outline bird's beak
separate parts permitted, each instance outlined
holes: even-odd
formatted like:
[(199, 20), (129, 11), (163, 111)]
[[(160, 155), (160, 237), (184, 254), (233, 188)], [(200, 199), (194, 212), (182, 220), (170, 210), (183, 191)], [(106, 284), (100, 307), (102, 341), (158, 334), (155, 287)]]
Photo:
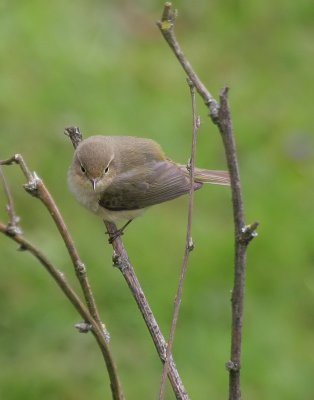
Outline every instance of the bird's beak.
[(93, 187), (93, 191), (97, 190), (96, 189), (96, 187), (98, 180), (96, 177), (95, 179), (91, 179), (92, 187)]

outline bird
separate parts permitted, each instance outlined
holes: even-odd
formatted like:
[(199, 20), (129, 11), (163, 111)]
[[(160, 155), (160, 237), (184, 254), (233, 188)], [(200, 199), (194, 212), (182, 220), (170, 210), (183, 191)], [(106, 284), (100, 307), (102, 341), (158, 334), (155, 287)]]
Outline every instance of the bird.
[[(177, 163), (167, 157), (159, 144), (151, 139), (134, 136), (109, 136), (95, 135), (82, 140), (76, 148), (73, 159), (68, 171), (68, 185), (78, 202), (100, 217), (105, 221), (116, 223), (125, 220), (129, 222), (140, 215), (151, 206), (171, 200), (188, 193), (191, 187), (190, 174), (186, 165)], [(229, 173), (225, 171), (195, 168), (193, 185), (194, 190), (200, 189), (204, 183), (209, 183), (223, 185), (230, 185)]]

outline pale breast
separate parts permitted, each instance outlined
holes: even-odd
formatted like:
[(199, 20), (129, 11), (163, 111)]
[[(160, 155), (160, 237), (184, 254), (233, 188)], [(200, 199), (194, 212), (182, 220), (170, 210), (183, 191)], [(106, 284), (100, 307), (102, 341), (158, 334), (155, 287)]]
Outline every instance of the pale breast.
[(70, 191), (72, 192), (79, 203), (85, 207), (90, 211), (97, 215), (104, 220), (111, 222), (116, 222), (133, 219), (141, 215), (145, 211), (144, 209), (136, 210), (114, 211), (108, 210), (104, 208), (99, 205), (100, 194), (89, 189), (91, 188), (82, 187), (82, 182), (79, 182), (76, 178), (72, 173), (70, 168), (68, 175), (68, 183)]

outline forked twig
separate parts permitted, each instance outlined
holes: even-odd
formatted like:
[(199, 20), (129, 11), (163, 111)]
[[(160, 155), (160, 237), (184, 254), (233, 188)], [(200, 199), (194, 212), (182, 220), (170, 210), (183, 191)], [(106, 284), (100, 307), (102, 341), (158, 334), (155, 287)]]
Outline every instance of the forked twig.
[[(72, 238), (57, 206), (43, 181), (39, 178), (35, 172), (31, 172), (20, 154), (17, 154), (7, 160), (1, 161), (1, 165), (8, 165), (15, 163), (20, 166), (24, 175), (28, 181), (24, 186), (25, 190), (32, 195), (40, 199), (47, 209), (54, 221), (65, 244), (72, 261), (75, 271), (82, 288), (86, 302), (93, 318), (102, 326), (94, 298), (86, 272), (86, 269), (78, 254)], [(108, 333), (104, 330), (105, 335), (108, 336)]]
[(112, 358), (108, 343), (99, 324), (94, 320), (86, 307), (66, 280), (64, 274), (59, 271), (38, 248), (18, 234), (14, 235), (8, 233), (7, 227), (8, 226), (0, 222), (0, 232), (6, 235), (19, 244), (21, 249), (29, 251), (45, 268), (52, 277), (63, 292), (76, 309), (83, 319), (90, 324), (92, 333), (94, 336), (102, 352), (107, 368), (110, 379), (113, 398), (115, 400), (123, 400), (124, 398), (120, 385), (114, 362)]
[(194, 175), (196, 151), (197, 134), (200, 124), (199, 116), (196, 115), (195, 87), (191, 80), (187, 79), (190, 88), (192, 108), (192, 142), (191, 155), (188, 166), (190, 179), (190, 186), (188, 208), (188, 214), (186, 238), (184, 255), (182, 263), (178, 287), (174, 304), (174, 308), (166, 355), (166, 360), (164, 364), (159, 394), (159, 400), (164, 400), (166, 380), (169, 364), (169, 357), (172, 352), (175, 334), (180, 308), (183, 292), (183, 288), (186, 276), (188, 265), (189, 256), (194, 247), (192, 236), (192, 223), (193, 215), (194, 193)]
[(231, 182), (233, 212), (235, 229), (235, 251), (234, 274), (234, 284), (232, 294), (232, 321), (231, 344), (231, 358), (226, 365), (229, 371), (229, 400), (237, 400), (241, 399), (240, 378), (241, 342), (242, 337), (243, 307), (246, 266), (246, 249), (248, 244), (256, 235), (255, 230), (259, 224), (255, 221), (252, 225), (246, 226), (244, 218), (242, 192), (241, 194), (240, 178), (230, 112), (227, 100), (227, 89), (223, 90), (220, 97), (220, 105), (212, 96), (198, 77), (181, 49), (175, 35), (174, 30), (176, 16), (176, 12), (172, 7), (172, 3), (166, 2), (164, 7), (161, 19), (157, 24), (163, 36), (175, 55), (189, 78), (204, 101), (209, 110), (209, 114), (212, 120), (218, 127), (222, 137), (229, 171)]
[[(19, 244), (23, 250), (27, 250), (35, 256), (50, 274), (67, 297), (87, 323), (84, 330), (78, 325), (79, 330), (84, 331), (91, 330), (102, 352), (107, 368), (110, 380), (112, 394), (113, 400), (123, 400), (124, 397), (118, 377), (116, 367), (108, 344), (109, 336), (100, 320), (96, 305), (89, 285), (84, 264), (80, 260), (72, 239), (57, 207), (49, 192), (40, 178), (36, 174), (30, 171), (21, 155), (16, 154), (8, 160), (0, 161), (0, 165), (9, 165), (16, 162), (21, 168), (28, 182), (24, 186), (25, 190), (37, 197), (44, 203), (53, 218), (66, 245), (75, 268), (76, 274), (81, 284), (87, 302), (88, 310), (81, 301), (79, 297), (66, 280), (64, 274), (59, 271), (43, 254), (39, 249), (29, 242), (21, 235), (21, 231), (11, 229), (10, 222), (6, 225), (0, 222), (0, 231)], [(11, 193), (4, 177), (3, 181), (9, 204), (11, 220), (14, 217), (18, 220), (15, 213)]]

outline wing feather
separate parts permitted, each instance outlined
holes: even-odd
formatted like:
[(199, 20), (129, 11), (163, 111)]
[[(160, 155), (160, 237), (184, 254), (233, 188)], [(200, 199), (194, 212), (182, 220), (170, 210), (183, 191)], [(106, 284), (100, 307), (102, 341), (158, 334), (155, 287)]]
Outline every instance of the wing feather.
[[(179, 166), (168, 160), (162, 160), (164, 161), (152, 162), (146, 166), (146, 173), (136, 173), (132, 170), (122, 174), (118, 177), (114, 179), (113, 183), (105, 190), (102, 197), (99, 202), (100, 206), (112, 211), (133, 210), (147, 207), (173, 199), (189, 192), (190, 188), (190, 183), (189, 179)], [(200, 188), (203, 184), (198, 182), (194, 185), (195, 190)]]

